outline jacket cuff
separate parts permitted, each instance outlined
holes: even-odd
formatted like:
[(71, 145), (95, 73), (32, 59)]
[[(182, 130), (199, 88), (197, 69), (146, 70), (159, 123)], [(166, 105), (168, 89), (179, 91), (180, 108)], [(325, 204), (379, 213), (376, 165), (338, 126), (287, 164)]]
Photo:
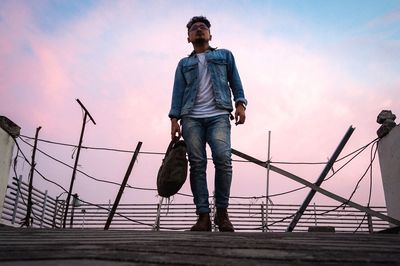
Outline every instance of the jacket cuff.
[(235, 106), (236, 108), (239, 103), (243, 103), (245, 107), (247, 107), (248, 101), (244, 98), (240, 98), (236, 99), (235, 104)]
[(176, 118), (177, 120), (181, 119), (179, 117), (172, 115), (168, 115), (170, 119)]

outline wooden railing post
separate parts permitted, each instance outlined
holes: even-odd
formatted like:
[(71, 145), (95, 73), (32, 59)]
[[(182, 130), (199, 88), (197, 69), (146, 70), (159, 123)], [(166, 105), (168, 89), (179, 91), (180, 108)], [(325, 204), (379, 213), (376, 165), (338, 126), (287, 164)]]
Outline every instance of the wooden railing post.
[(11, 223), (14, 224), (15, 222), (17, 212), (19, 203), (19, 199), (20, 191), (22, 180), (22, 175), (20, 175), (18, 179), (16, 177), (15, 179), (17, 182), (16, 194), (15, 196), (13, 212), (12, 217)]
[(266, 230), (267, 225), (265, 219), (264, 208), (264, 204), (262, 201), (261, 208), (261, 217), (262, 219), (261, 224), (262, 228), (262, 232), (265, 232)]
[(372, 218), (370, 214), (366, 213), (368, 222), (368, 225), (369, 233), (373, 233), (373, 225)]
[(40, 228), (44, 227), (43, 226), (43, 222), (44, 218), (47, 205), (47, 200), (48, 192), (49, 191), (45, 190), (45, 193), (43, 201), (42, 210), (40, 225)]

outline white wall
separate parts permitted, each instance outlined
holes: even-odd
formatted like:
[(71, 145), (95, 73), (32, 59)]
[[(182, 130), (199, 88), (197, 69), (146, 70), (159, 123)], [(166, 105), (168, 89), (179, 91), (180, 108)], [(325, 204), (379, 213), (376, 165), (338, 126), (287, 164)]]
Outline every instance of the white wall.
[(11, 136), (5, 131), (1, 128), (0, 129), (0, 217), (3, 210), (3, 205), (6, 192), (7, 184), (8, 184), (9, 172), (11, 164), (14, 144), (14, 142)]
[(398, 125), (390, 131), (389, 134), (382, 138), (379, 144), (378, 149), (379, 159), (382, 177), (382, 179), (388, 215), (400, 221), (400, 126)]

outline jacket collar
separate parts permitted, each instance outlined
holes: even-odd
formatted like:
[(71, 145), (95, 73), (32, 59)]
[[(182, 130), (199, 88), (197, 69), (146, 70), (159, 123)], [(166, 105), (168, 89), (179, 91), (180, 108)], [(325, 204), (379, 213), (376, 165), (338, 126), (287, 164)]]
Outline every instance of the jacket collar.
[[(214, 48), (210, 46), (209, 47), (206, 52), (211, 51), (213, 51), (217, 49), (217, 48), (218, 47)], [(190, 57), (196, 54), (197, 53), (193, 50), (191, 53), (190, 55), (189, 53), (189, 57)]]

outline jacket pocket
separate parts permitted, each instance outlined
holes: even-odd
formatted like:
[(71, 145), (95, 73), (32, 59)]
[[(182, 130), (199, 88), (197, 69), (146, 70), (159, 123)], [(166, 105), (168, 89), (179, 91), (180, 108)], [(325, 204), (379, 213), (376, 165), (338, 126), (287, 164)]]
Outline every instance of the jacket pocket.
[(215, 73), (220, 80), (227, 82), (227, 70), (228, 64), (226, 60), (224, 59), (210, 59), (209, 62), (210, 63), (214, 66), (215, 72)]
[(196, 79), (197, 75), (197, 64), (192, 64), (194, 65), (183, 66), (182, 71), (186, 81), (187, 85), (189, 85), (193, 84)]

